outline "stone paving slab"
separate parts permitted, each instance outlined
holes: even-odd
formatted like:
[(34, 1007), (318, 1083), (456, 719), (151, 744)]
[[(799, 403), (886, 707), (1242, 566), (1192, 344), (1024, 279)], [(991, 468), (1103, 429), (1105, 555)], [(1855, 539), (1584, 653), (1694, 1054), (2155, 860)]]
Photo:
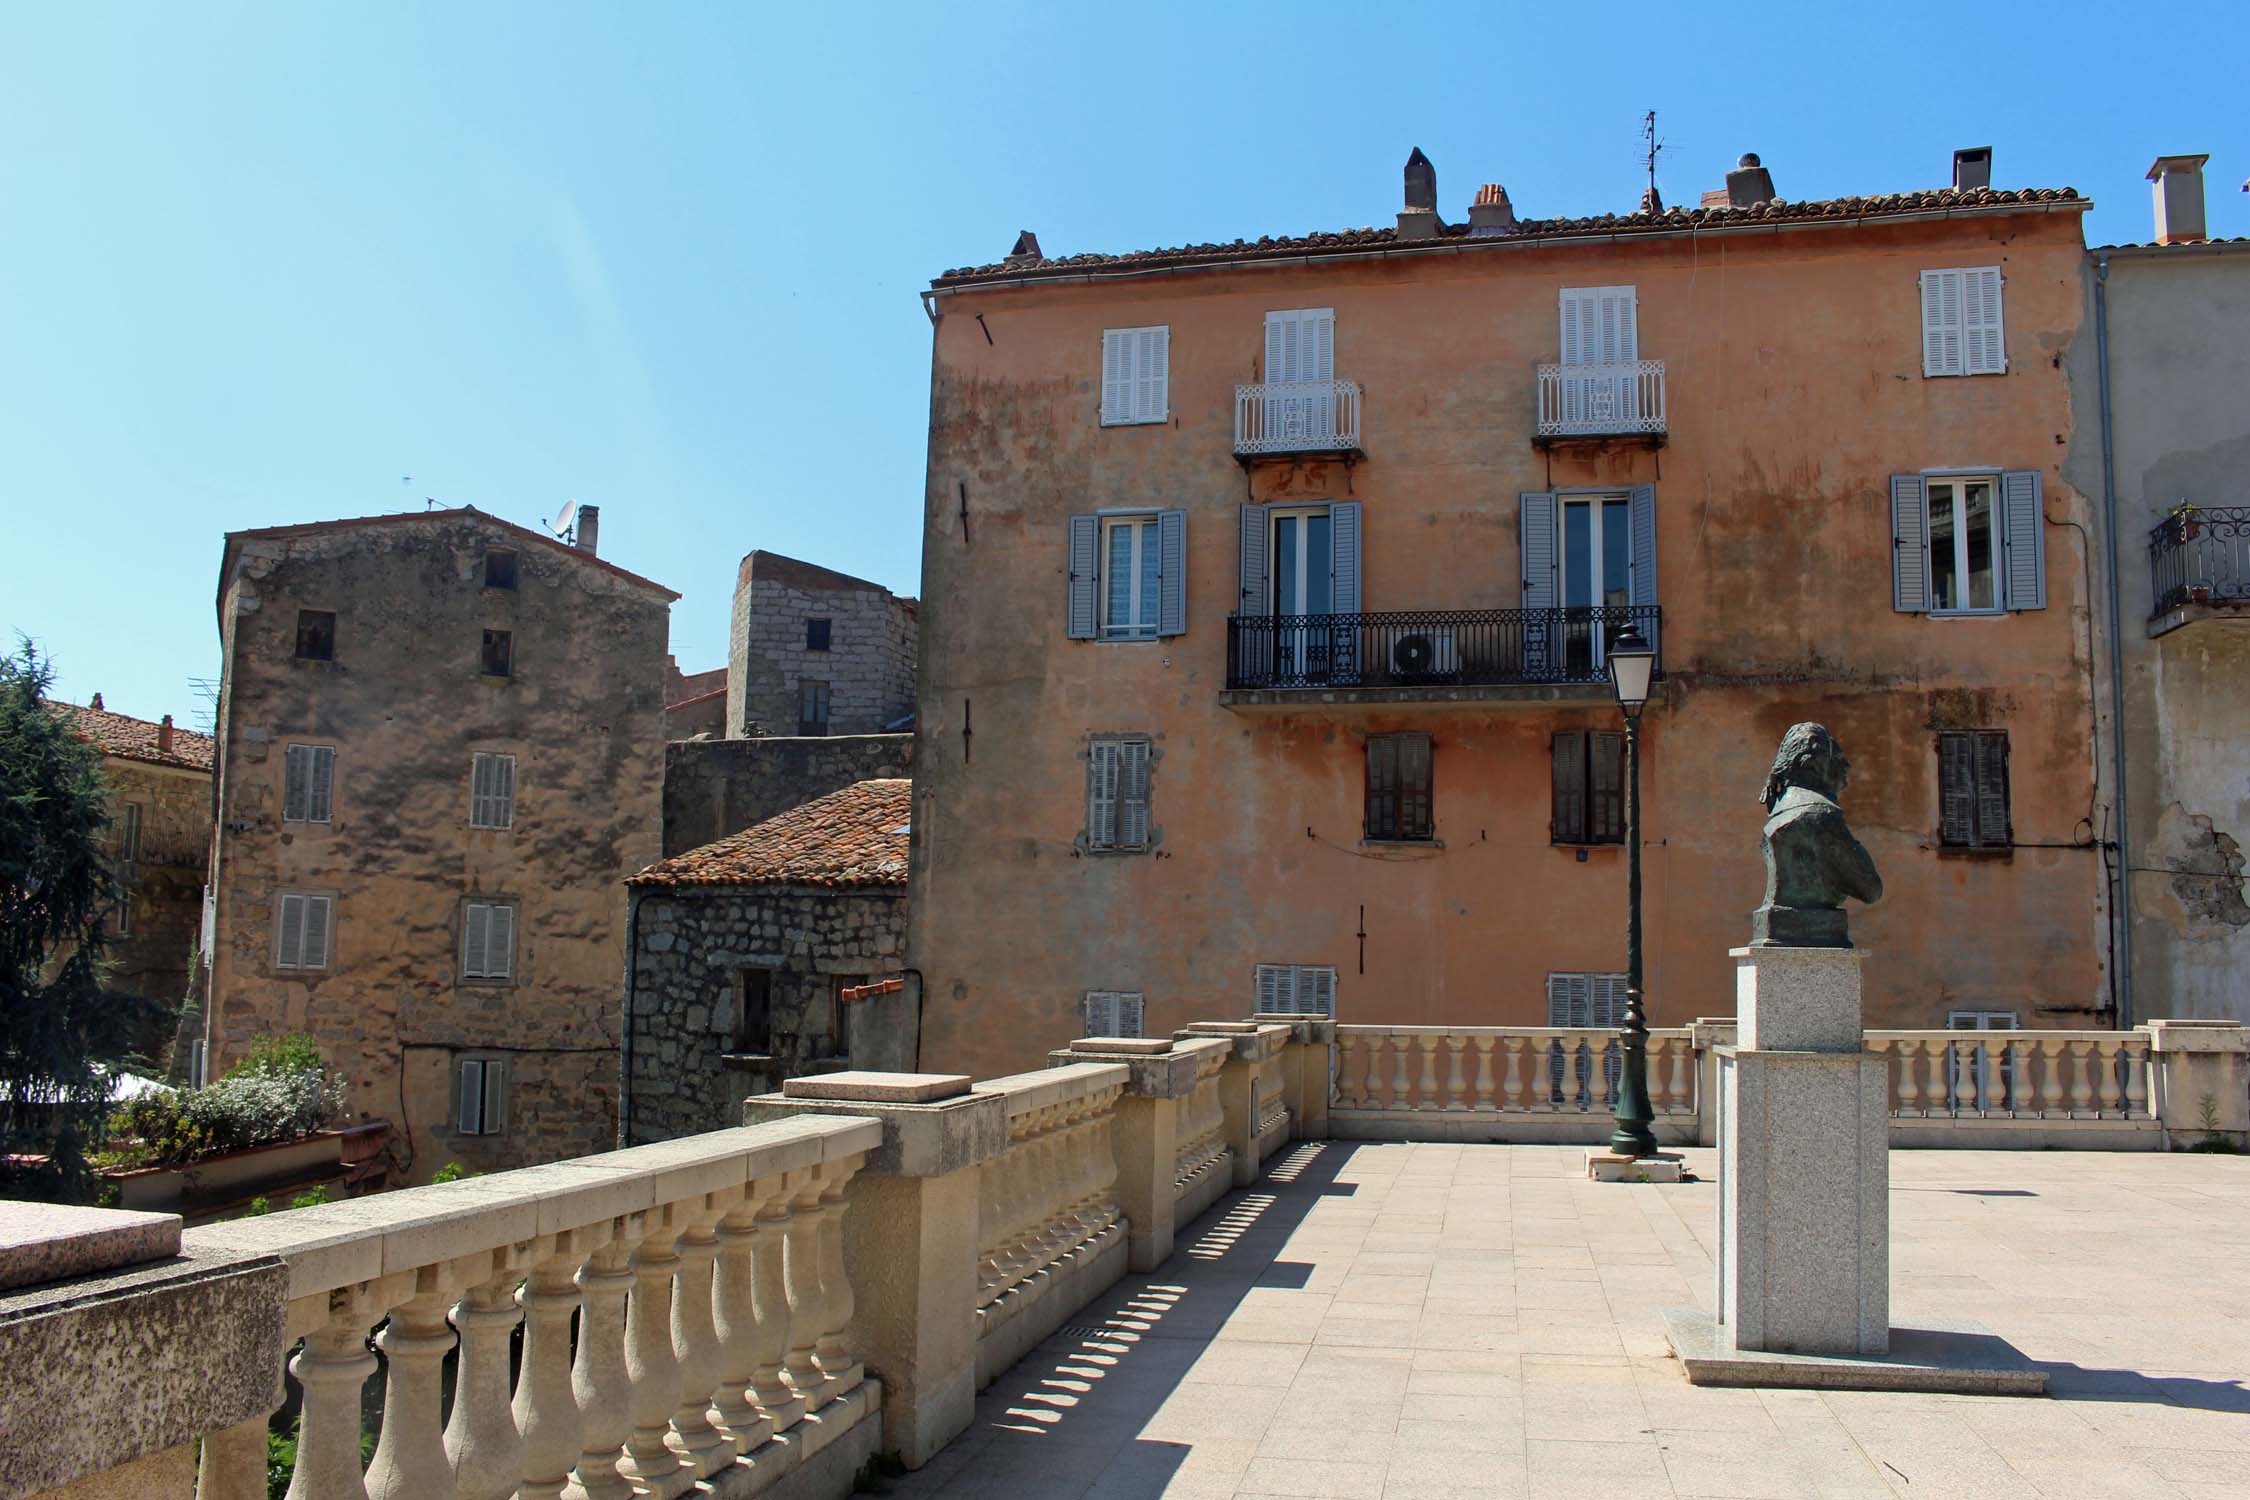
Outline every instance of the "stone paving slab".
[[(1715, 1186), (1589, 1183), (1583, 1147), (1321, 1142), (1285, 1150), (1267, 1178), (1223, 1200), (1180, 1236), (1181, 1251), (1155, 1272), (1128, 1277), (985, 1391), (972, 1429), (889, 1493), (949, 1500), (1255, 1500), (1259, 1497), (1367, 1497), (1371, 1500), (1761, 1497), (2250, 1500), (2250, 1159), (2180, 1155), (1923, 1151), (1892, 1154), (1892, 1321), (1909, 1325), (1981, 1320), (2048, 1376), (2047, 1398), (1690, 1386), (1666, 1342), (1664, 1310), (1714, 1304)], [(1689, 1170), (1709, 1176), (1713, 1152), (1688, 1149)]]

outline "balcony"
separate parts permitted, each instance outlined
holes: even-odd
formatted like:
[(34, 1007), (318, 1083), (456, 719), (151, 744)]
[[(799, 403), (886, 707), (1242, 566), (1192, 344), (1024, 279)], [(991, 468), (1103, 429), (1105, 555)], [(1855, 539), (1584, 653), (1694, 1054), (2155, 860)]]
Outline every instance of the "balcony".
[(1317, 456), (1356, 458), (1361, 456), (1361, 390), (1350, 380), (1239, 385), (1235, 392), (1235, 454), (1239, 460)]
[(2188, 506), (2153, 527), (2149, 541), (2153, 604), (2149, 635), (2157, 636), (2215, 614), (2239, 610), (2250, 603), (2250, 507), (2212, 507)]
[[(1663, 1358), (1663, 1314), (1711, 1284), (1719, 1061), (1738, 1036), (1725, 1020), (1651, 1032), (1648, 1075), (1658, 1134), (1703, 1178), (1667, 1186), (1590, 1186), (1583, 1147), (1608, 1139), (1614, 1032), (1577, 1027), (1340, 1025), (1316, 1016), (1262, 1016), (1149, 1038), (1072, 1040), (1042, 1070), (978, 1082), (935, 1075), (849, 1075), (746, 1102), (749, 1125), (623, 1151), (190, 1230), (107, 1262), (107, 1271), (0, 1296), (0, 1490), (34, 1496), (107, 1473), (107, 1492), (173, 1500), (256, 1500), (267, 1493), (268, 1427), (295, 1395), (297, 1500), (496, 1500), (518, 1494), (841, 1500), (876, 1454), (909, 1468), (899, 1494), (1158, 1497), (1192, 1478), (1199, 1494), (1459, 1494), (1461, 1472), (1509, 1476), (1490, 1493), (1562, 1494), (1595, 1463), (1657, 1476), (1700, 1468), (1696, 1492), (1738, 1494), (1748, 1465), (1881, 1494), (1879, 1461), (1947, 1493), (1950, 1423), (1967, 1411), (2002, 1452), (2041, 1453), (2067, 1411), (2139, 1435), (2141, 1460), (2239, 1438), (2242, 1316), (2220, 1295), (2250, 1274), (2238, 1171), (2182, 1147), (2242, 1136), (2245, 1043), (2234, 1024), (2159, 1022), (2130, 1031), (1872, 1031), (1893, 1148), (1896, 1306), (1976, 1313), (2050, 1374), (2054, 1403), (1954, 1397), (1936, 1411), (1859, 1391), (1803, 1395), (1796, 1406), (1859, 1438), (1807, 1450), (1736, 1392), (1693, 1386)], [(2087, 1462), (2073, 1451), (2010, 1493), (2082, 1495)], [(2239, 1469), (2227, 1450), (2197, 1472)]]
[(1661, 446), (1668, 435), (1664, 362), (1642, 360), (1591, 364), (1544, 364), (1537, 366), (1538, 414), (1535, 443), (1544, 446), (1562, 442), (1630, 438)]
[(1660, 641), (1660, 606), (1612, 607), (1229, 617), (1225, 706), (1236, 708), (1299, 706), (1309, 701), (1351, 703), (1600, 701), (1608, 696), (1604, 647), (1632, 621), (1650, 641)]

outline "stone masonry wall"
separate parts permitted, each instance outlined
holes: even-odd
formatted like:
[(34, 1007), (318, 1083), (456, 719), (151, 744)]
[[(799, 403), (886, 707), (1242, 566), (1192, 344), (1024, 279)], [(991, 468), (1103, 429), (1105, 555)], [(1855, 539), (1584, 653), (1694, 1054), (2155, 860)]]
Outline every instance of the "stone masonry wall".
[(842, 735), (823, 738), (779, 737), (672, 742), (666, 747), (663, 854), (666, 858), (727, 836), (811, 800), (863, 780), (907, 777), (911, 772), (913, 736), (904, 734)]
[[(739, 1124), (742, 1099), (779, 1088), (782, 1078), (844, 1066), (912, 1067), (915, 1051), (910, 1011), (869, 1001), (848, 1006), (849, 1058), (830, 1031), (831, 999), (839, 985), (896, 973), (905, 938), (906, 906), (904, 888), (832, 890), (813, 886), (647, 888), (636, 891), (635, 950), (628, 1006), (623, 1139), (633, 1145)], [(771, 1051), (753, 1056), (732, 1053), (737, 971), (747, 967), (771, 968)]]
[[(126, 806), (140, 806), (139, 858), (130, 870), (130, 933), (109, 940), (106, 952), (112, 966), (105, 982), (109, 990), (146, 996), (176, 1011), (187, 993), (192, 957), (200, 936), (201, 903), (211, 835), (211, 774), (107, 755), (103, 762), (113, 820), (105, 839), (112, 859), (121, 859)], [(161, 1049), (172, 1040), (168, 1023), (148, 1058), (156, 1065), (166, 1062)]]
[[(916, 605), (872, 583), (771, 553), (751, 552), (739, 568), (731, 630), (726, 725), (728, 735), (795, 734), (800, 726), (801, 683), (808, 679), (829, 683), (829, 734), (873, 734), (914, 712)], [(807, 620), (826, 619), (831, 623), (827, 650), (807, 649)]]

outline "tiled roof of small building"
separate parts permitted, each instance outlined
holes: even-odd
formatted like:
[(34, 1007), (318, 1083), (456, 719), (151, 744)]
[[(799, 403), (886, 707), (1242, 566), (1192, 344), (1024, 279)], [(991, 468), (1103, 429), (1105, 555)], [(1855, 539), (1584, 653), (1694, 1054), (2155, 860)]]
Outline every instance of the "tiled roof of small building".
[(988, 282), (1066, 278), (1087, 273), (1117, 273), (1359, 253), (1387, 249), (1460, 248), (1455, 242), (1498, 244), (1535, 240), (1671, 234), (1804, 223), (1911, 217), (1921, 215), (2044, 206), (2083, 209), (2092, 205), (2072, 187), (2056, 189), (1980, 190), (1943, 189), (1798, 202), (1779, 198), (1747, 206), (1673, 207), (1659, 211), (1574, 218), (1518, 219), (1510, 229), (1473, 232), (1468, 224), (1446, 224), (1436, 239), (1402, 240), (1394, 227), (1364, 228), (1122, 253), (1030, 258), (949, 270), (931, 282), (938, 289)]
[(628, 884), (644, 886), (686, 886), (779, 884), (836, 887), (902, 887), (906, 884), (912, 783), (909, 779), (879, 779), (860, 782), (811, 801), (738, 833), (656, 863), (628, 878)]
[(214, 741), (210, 736), (173, 726), (170, 749), (159, 748), (163, 725), (106, 710), (49, 700), (49, 709), (71, 720), (78, 736), (96, 745), (104, 754), (130, 760), (208, 772), (214, 766)]

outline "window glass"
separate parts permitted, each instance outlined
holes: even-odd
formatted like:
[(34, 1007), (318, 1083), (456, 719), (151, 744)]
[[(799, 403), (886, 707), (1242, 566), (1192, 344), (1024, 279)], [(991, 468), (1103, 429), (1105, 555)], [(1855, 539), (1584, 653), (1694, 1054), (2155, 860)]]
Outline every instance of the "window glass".
[(1140, 552), (1139, 581), (1140, 587), (1136, 623), (1152, 632), (1158, 619), (1160, 570), (1158, 526), (1152, 520), (1138, 525)]
[(1992, 609), (1997, 607), (1994, 534), (1993, 483), (1980, 479), (1962, 484), (1962, 497), (1967, 607), (1973, 609)]
[(1630, 604), (1630, 533), (1627, 501), (1621, 498), (1604, 501), (1602, 509), (1602, 604), (1609, 606), (1625, 606)]
[(1134, 527), (1126, 523), (1111, 523), (1107, 578), (1108, 588), (1107, 625), (1114, 631), (1130, 629), (1134, 621), (1133, 602)]
[(1592, 510), (1587, 505), (1566, 503), (1563, 508), (1563, 603), (1570, 608), (1594, 604)]
[(1955, 566), (1956, 526), (1954, 486), (1949, 482), (1933, 482), (1928, 486), (1929, 536), (1933, 609), (1942, 611), (1961, 609), (1959, 582)]

